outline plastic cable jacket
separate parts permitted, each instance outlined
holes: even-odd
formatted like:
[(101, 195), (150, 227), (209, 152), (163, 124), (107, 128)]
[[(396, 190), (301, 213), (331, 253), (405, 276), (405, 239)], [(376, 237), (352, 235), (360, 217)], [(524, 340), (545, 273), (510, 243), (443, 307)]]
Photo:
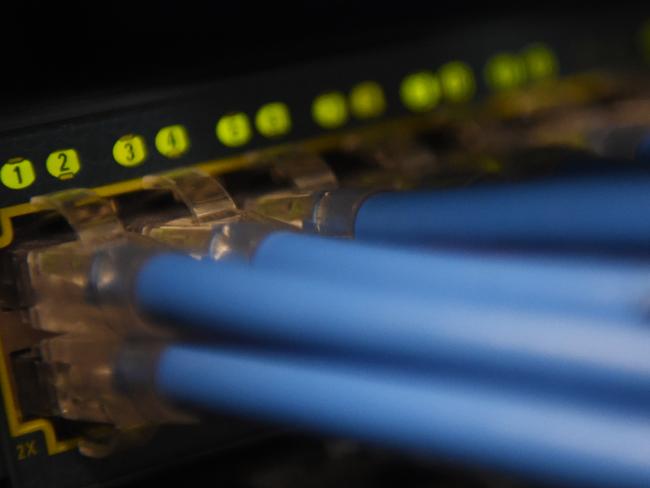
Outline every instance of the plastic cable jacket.
[(372, 287), (379, 285), (400, 292), (436, 299), (447, 298), (477, 304), (493, 304), (531, 309), (542, 308), (601, 316), (625, 316), (641, 320), (646, 318), (650, 293), (650, 267), (637, 263), (592, 259), (528, 258), (435, 250), (407, 249), (349, 240), (286, 232), (275, 232), (266, 237), (257, 248), (252, 261), (254, 266), (280, 273), (293, 273), (341, 283), (346, 282)]
[(597, 177), (445, 190), (409, 192), (387, 192), (370, 196), (359, 209), (355, 223), (355, 235), (358, 239), (391, 242), (425, 243), (434, 241), (480, 243), (565, 244), (650, 247), (650, 226), (647, 221), (650, 210), (650, 177), (646, 174), (632, 176)]
[(585, 482), (591, 486), (646, 487), (650, 485), (650, 422), (647, 417), (635, 417), (533, 396), (519, 395), (503, 390), (494, 390), (482, 385), (432, 378), (426, 384), (404, 378), (379, 376), (367, 370), (352, 370), (240, 353), (175, 346), (164, 352), (160, 360), (157, 377), (157, 386), (161, 393), (174, 400), (211, 410), (249, 416), (328, 433), (353, 437), (396, 447), (443, 456), (450, 459), (518, 471), (553, 480)]
[(179, 330), (191, 329), (214, 335), (225, 333), (259, 341), (271, 341), (309, 349), (321, 349), (352, 357), (365, 356), (423, 364), (443, 364), (483, 371), (489, 370), (569, 382), (578, 389), (589, 386), (603, 388), (616, 395), (624, 393), (642, 396), (647, 402), (650, 391), (650, 329), (626, 323), (581, 318), (560, 314), (524, 311), (420, 299), (382, 289), (306, 280), (302, 277), (255, 269), (244, 264), (194, 260), (188, 257), (171, 254), (155, 256), (140, 270), (136, 283), (136, 302), (140, 309), (172, 324)]

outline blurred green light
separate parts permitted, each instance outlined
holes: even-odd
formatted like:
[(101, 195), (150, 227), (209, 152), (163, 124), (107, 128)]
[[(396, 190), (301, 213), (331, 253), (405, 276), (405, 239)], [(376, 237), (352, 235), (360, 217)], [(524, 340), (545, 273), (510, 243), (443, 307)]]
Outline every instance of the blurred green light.
[(557, 76), (558, 72), (558, 62), (555, 53), (547, 46), (541, 43), (537, 43), (527, 47), (522, 51), (522, 55), (525, 62), (526, 69), (529, 80), (536, 81), (553, 78)]
[(421, 71), (407, 76), (402, 82), (400, 88), (400, 96), (403, 103), (410, 110), (416, 112), (421, 112), (431, 110), (438, 104), (441, 97), (441, 89), (439, 80), (434, 74), (428, 71)]
[(500, 91), (515, 88), (524, 84), (527, 78), (526, 73), (526, 64), (522, 57), (512, 53), (502, 52), (491, 57), (486, 63), (484, 71), (485, 81), (490, 88), (495, 91)]
[(438, 73), (444, 97), (451, 102), (465, 102), (472, 99), (476, 90), (476, 86), (474, 74), (471, 67), (465, 63), (460, 61), (454, 61), (445, 64), (440, 69)]

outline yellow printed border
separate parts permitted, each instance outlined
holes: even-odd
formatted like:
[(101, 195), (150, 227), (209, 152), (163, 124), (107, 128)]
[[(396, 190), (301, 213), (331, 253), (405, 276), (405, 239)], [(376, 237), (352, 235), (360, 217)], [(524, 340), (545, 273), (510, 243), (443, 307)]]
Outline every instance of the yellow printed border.
[[(23, 423), (9, 375), (8, 358), (0, 341), (0, 350), (3, 356), (0, 360), (0, 387), (10, 436), (15, 438), (41, 431), (44, 437), (47, 454), (54, 455), (74, 449), (78, 446), (79, 439), (62, 440), (58, 439), (52, 422), (44, 418), (34, 419)], [(0, 224), (2, 231), (0, 238), (0, 248), (5, 247), (12, 242), (14, 233), (11, 219), (15, 217), (29, 214), (37, 211), (31, 204), (27, 203), (0, 209)], [(138, 178), (96, 188), (95, 191), (101, 196), (107, 197), (142, 189), (141, 178)], [(240, 169), (247, 166), (248, 161), (241, 158), (231, 160), (199, 164), (194, 166), (214, 174)]]
[[(346, 137), (357, 137), (361, 135), (378, 135), (388, 130), (398, 127), (403, 130), (430, 125), (434, 122), (430, 116), (426, 119), (418, 118), (398, 119), (376, 126), (347, 131), (340, 134), (331, 134), (308, 140), (283, 144), (259, 151), (251, 151), (246, 154), (231, 158), (205, 162), (187, 166), (200, 169), (214, 175), (235, 171), (258, 165), (264, 161), (263, 155), (270, 155), (282, 152), (290, 148), (302, 148), (313, 151), (321, 151), (331, 147)], [(78, 446), (80, 439), (58, 440), (52, 421), (44, 418), (35, 419), (23, 422), (9, 374), (8, 357), (4, 350), (0, 340), (0, 352), (3, 356), (0, 360), (0, 385), (10, 436), (14, 438), (38, 432), (43, 434), (48, 455), (54, 455), (74, 449)], [(28, 202), (0, 209), (0, 249), (11, 244), (14, 236), (13, 218), (33, 213), (38, 210)], [(98, 195), (106, 197), (142, 190), (142, 176), (129, 180), (94, 188)]]
[[(0, 341), (0, 350), (3, 356), (0, 360), (0, 387), (10, 436), (14, 438), (42, 431), (44, 437), (47, 454), (54, 455), (74, 449), (78, 446), (79, 439), (62, 440), (58, 439), (52, 422), (44, 418), (35, 419), (23, 422), (9, 375), (8, 356), (5, 352)], [(0, 248), (5, 247), (12, 242), (14, 233), (11, 219), (15, 217), (29, 214), (37, 211), (31, 204), (27, 203), (0, 209), (0, 226), (2, 230), (0, 237)], [(142, 189), (141, 178), (138, 178), (96, 188), (95, 191), (101, 196), (107, 197)], [(194, 166), (214, 174), (245, 168), (248, 164), (248, 159), (239, 158), (225, 161), (211, 162), (196, 165)]]
[[(7, 355), (3, 354), (3, 358), (0, 361), (0, 389), (2, 393), (4, 409), (10, 436), (14, 438), (38, 432), (42, 432), (44, 437), (47, 453), (52, 455), (68, 451), (78, 446), (78, 439), (64, 440), (58, 440), (52, 423), (46, 419), (36, 419), (23, 422), (16, 402), (8, 371)], [(0, 349), (4, 353), (1, 341), (0, 343)]]

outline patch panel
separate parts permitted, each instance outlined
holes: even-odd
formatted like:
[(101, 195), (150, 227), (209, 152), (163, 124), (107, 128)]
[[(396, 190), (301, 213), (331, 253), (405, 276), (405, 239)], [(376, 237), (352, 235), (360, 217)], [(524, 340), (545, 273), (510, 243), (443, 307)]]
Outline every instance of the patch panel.
[[(271, 230), (312, 230), (327, 219), (313, 216), (319, 197), (352, 188), (348, 202), (376, 191), (427, 188), (456, 188), (492, 182), (542, 181), (556, 174), (594, 171), (579, 164), (582, 156), (605, 166), (639, 167), (640, 161), (629, 147), (639, 145), (650, 122), (646, 73), (642, 70), (643, 46), (631, 46), (630, 38), (645, 32), (634, 18), (608, 37), (595, 39), (588, 25), (580, 33), (559, 20), (539, 29), (515, 29), (505, 34), (496, 25), (484, 27), (495, 35), (468, 32), (462, 43), (454, 32), (414, 44), (175, 89), (139, 97), (134, 103), (112, 98), (93, 107), (80, 105), (64, 118), (44, 112), (36, 122), (9, 122), (0, 133), (0, 307), (0, 388), (2, 398), (4, 466), (13, 486), (74, 488), (114, 483), (190, 459), (283, 437), (276, 428), (202, 415), (193, 418), (147, 397), (120, 396), (98, 376), (73, 377), (66, 361), (106, 374), (116, 340), (114, 322), (97, 338), (87, 325), (105, 319), (95, 308), (78, 306), (74, 302), (84, 291), (82, 274), (66, 275), (86, 265), (84, 250), (95, 250), (125, 236), (199, 256), (249, 255)], [(138, 328), (159, 339), (166, 335), (131, 316), (112, 311), (112, 321)], [(597, 62), (584, 61), (574, 39), (586, 39), (597, 54)], [(255, 223), (251, 232), (236, 223)]]

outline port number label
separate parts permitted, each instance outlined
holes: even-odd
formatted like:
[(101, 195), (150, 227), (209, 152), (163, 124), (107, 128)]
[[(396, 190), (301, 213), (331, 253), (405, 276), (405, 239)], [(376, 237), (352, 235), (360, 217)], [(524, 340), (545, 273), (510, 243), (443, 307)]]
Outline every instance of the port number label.
[(35, 180), (35, 173), (31, 161), (23, 158), (12, 158), (4, 164), (0, 170), (0, 180), (4, 186), (14, 190), (22, 189), (30, 186)]
[(249, 120), (246, 114), (239, 112), (226, 115), (220, 118), (216, 126), (216, 134), (219, 141), (226, 146), (231, 147), (237, 147), (245, 144), (252, 138), (252, 132)]
[(354, 86), (349, 95), (351, 111), (356, 117), (362, 119), (377, 117), (381, 115), (386, 110), (386, 101), (382, 87), (377, 83), (373, 81), (365, 81)]
[(424, 112), (432, 109), (438, 104), (442, 94), (440, 83), (437, 77), (432, 73), (428, 71), (423, 71), (408, 75), (402, 82), (400, 88), (400, 96), (403, 103), (409, 110), (416, 112)]
[(469, 101), (475, 95), (476, 86), (474, 74), (470, 66), (460, 61), (452, 61), (442, 66), (439, 71), (438, 74), (443, 95), (449, 101), (455, 103)]
[(320, 126), (327, 129), (332, 129), (340, 127), (346, 123), (348, 119), (348, 109), (345, 96), (341, 93), (337, 92), (329, 92), (320, 95), (313, 101), (312, 108), (312, 116), (315, 122)]
[(78, 154), (75, 149), (66, 149), (56, 151), (50, 154), (46, 161), (46, 168), (50, 175), (61, 180), (65, 180), (73, 178), (80, 170), (81, 166)]
[(168, 158), (176, 158), (186, 153), (190, 146), (189, 136), (184, 126), (180, 125), (174, 125), (165, 127), (159, 130), (155, 138), (155, 146), (159, 153)]
[(145, 141), (143, 137), (138, 135), (129, 134), (122, 137), (113, 145), (113, 156), (116, 162), (121, 165), (127, 167), (131, 167), (136, 166), (144, 162), (147, 156), (147, 150)]
[(255, 115), (255, 124), (259, 132), (266, 137), (277, 137), (287, 134), (291, 129), (291, 118), (289, 110), (286, 104), (279, 102), (273, 102), (262, 106)]
[(38, 455), (38, 451), (36, 441), (32, 440), (33, 441), (24, 442), (16, 445), (17, 455), (19, 461), (25, 460), (31, 457), (34, 457)]

